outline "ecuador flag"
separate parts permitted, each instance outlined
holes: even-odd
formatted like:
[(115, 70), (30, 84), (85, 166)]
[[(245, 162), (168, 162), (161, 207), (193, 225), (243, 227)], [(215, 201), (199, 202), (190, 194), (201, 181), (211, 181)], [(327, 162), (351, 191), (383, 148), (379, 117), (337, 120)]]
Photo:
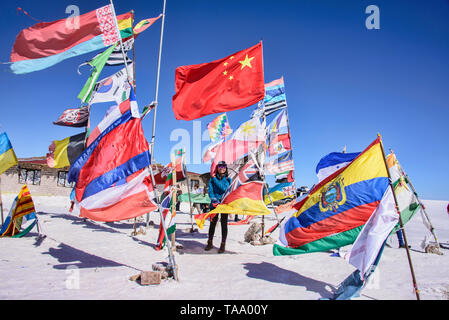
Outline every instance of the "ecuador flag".
[(355, 241), (360, 231), (377, 207), (389, 185), (388, 173), (383, 155), (380, 137), (379, 137), (361, 153), (347, 166), (335, 172), (316, 185), (305, 198), (294, 206), (298, 211), (281, 226), (280, 238), (273, 248), (274, 255), (289, 255), (329, 250), (351, 244)]

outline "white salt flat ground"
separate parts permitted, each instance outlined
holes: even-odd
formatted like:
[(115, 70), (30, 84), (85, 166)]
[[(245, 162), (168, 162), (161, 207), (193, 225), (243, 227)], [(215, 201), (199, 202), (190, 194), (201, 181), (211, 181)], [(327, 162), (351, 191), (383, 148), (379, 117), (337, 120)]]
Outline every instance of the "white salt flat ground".
[[(331, 297), (333, 290), (355, 269), (342, 258), (331, 256), (331, 252), (325, 252), (294, 256), (272, 256), (272, 245), (254, 246), (244, 242), (243, 237), (249, 225), (229, 226), (226, 254), (217, 254), (215, 249), (206, 253), (203, 249), (207, 239), (208, 221), (203, 230), (193, 233), (184, 232), (190, 225), (190, 215), (179, 211), (177, 218), (176, 242), (184, 247), (174, 254), (179, 268), (179, 282), (172, 280), (163, 281), (160, 285), (144, 286), (128, 278), (151, 268), (154, 263), (167, 262), (167, 250), (155, 251), (155, 245), (158, 232), (159, 218), (157, 213), (151, 213), (150, 219), (155, 225), (146, 230), (146, 235), (131, 236), (133, 222), (102, 223), (82, 220), (76, 213), (68, 213), (69, 203), (66, 197), (33, 197), (45, 239), (38, 239), (36, 229), (21, 239), (0, 238), (0, 299), (100, 299), (137, 299), (160, 300), (164, 299), (223, 300), (314, 300)], [(449, 250), (443, 250), (444, 255), (425, 254), (419, 245), (426, 232), (418, 213), (405, 227), (407, 237), (411, 246), (411, 256), (422, 300), (449, 300)], [(369, 285), (356, 300), (415, 300), (406, 250), (396, 248), (396, 239), (392, 238), (392, 247), (386, 247), (376, 273)], [(430, 201), (424, 201), (440, 242), (449, 242), (449, 217), (446, 211), (447, 201)], [(15, 195), (3, 194), (5, 218)], [(220, 244), (221, 231), (218, 223), (215, 236), (215, 246)], [(271, 215), (265, 219), (268, 227), (275, 223), (275, 216)], [(278, 230), (272, 235), (277, 240)], [(144, 221), (137, 224), (144, 227)]]

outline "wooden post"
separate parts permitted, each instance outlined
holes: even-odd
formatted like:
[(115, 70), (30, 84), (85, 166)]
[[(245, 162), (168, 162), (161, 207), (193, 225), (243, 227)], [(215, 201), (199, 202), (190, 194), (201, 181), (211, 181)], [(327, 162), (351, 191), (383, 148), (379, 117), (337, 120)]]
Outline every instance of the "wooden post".
[(416, 296), (417, 300), (420, 300), (420, 296), (419, 291), (416, 280), (412, 263), (411, 258), (405, 231), (399, 209), (398, 203), (395, 192), (394, 193), (394, 188), (392, 184), (391, 178), (386, 160), (385, 152), (383, 146), (383, 145), (380, 134), (378, 134), (381, 150), (382, 150), (383, 158), (385, 166), (388, 176), (389, 182), (393, 195), (397, 212), (399, 214), (399, 218), (400, 228), (402, 230), (405, 246), (412, 278), (414, 291)]

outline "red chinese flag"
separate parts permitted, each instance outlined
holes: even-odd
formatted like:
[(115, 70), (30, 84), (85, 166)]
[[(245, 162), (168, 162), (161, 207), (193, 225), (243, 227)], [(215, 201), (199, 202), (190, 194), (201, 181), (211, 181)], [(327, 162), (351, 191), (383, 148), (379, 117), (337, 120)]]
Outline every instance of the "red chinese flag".
[(176, 119), (181, 120), (193, 120), (207, 115), (235, 110), (244, 108), (256, 103), (264, 98), (265, 92), (264, 86), (263, 65), (262, 44), (261, 42), (256, 45), (247, 49), (235, 53), (225, 58), (208, 63), (193, 65), (181, 66), (176, 69), (175, 80), (176, 93), (173, 97), (173, 109)]

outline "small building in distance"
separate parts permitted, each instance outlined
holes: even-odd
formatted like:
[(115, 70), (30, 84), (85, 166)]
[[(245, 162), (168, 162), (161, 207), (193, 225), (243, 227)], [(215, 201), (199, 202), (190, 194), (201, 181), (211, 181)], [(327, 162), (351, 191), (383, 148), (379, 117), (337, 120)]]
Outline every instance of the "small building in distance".
[[(74, 184), (67, 181), (67, 175), (70, 167), (58, 168), (52, 168), (47, 165), (46, 156), (41, 157), (21, 158), (18, 159), (18, 164), (10, 168), (0, 176), (0, 191), (2, 194), (11, 193), (17, 195), (24, 184), (27, 184), (32, 196), (65, 196), (69, 197)], [(195, 184), (199, 184), (200, 188), (204, 188), (205, 186), (198, 173), (187, 171), (186, 174), (189, 179), (191, 191)], [(183, 193), (188, 193), (187, 179), (177, 182)], [(164, 167), (159, 164), (154, 164), (153, 169), (160, 170)], [(160, 192), (164, 189), (164, 185), (158, 185), (157, 188)]]

